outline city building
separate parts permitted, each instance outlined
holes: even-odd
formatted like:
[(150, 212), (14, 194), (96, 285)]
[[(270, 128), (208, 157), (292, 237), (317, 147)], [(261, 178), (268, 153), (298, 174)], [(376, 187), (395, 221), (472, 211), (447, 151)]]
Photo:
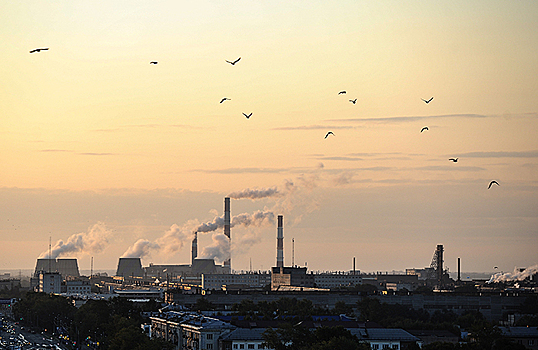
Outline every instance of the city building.
[(351, 287), (362, 284), (362, 276), (358, 274), (354, 274), (353, 272), (347, 273), (336, 273), (324, 273), (314, 274), (314, 282), (316, 287), (320, 288), (324, 288), (335, 289), (345, 287)]
[(233, 286), (244, 286), (250, 288), (263, 288), (271, 284), (271, 274), (267, 272), (257, 272), (253, 273), (233, 274), (202, 274), (201, 284), (203, 290), (220, 290), (233, 288)]
[(272, 267), (271, 291), (278, 291), (281, 286), (286, 287), (315, 287), (315, 280), (313, 274), (307, 274), (307, 267)]
[(44, 272), (42, 271), (39, 275), (39, 283), (37, 291), (39, 292), (48, 293), (60, 294), (62, 285), (62, 275), (58, 272)]

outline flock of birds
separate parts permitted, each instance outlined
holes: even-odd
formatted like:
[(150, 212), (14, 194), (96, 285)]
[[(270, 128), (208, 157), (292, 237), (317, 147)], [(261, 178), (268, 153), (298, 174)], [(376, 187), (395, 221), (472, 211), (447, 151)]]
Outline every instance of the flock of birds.
[[(36, 48), (29, 51), (29, 53), (38, 53), (42, 51), (46, 51), (50, 49), (48, 48)], [(239, 56), (236, 60), (232, 61), (224, 60), (233, 66), (238, 63), (242, 59)], [(501, 186), (496, 180), (492, 180), (488, 186), (488, 190), (494, 185)], [(335, 136), (335, 135), (332, 131), (328, 131), (323, 139), (327, 139), (330, 135)], [(432, 97), (426, 100), (421, 98), (422, 101), (428, 104), (434, 99), (433, 95)], [(242, 114), (248, 119), (253, 115), (253, 111), (248, 114), (243, 112)], [(226, 101), (232, 100), (229, 98), (225, 97), (220, 100), (221, 104)], [(343, 90), (338, 92), (338, 95), (348, 94), (346, 90)], [(426, 125), (421, 129), (421, 133), (430, 129)], [(447, 160), (454, 162), (454, 163), (458, 162), (458, 158), (450, 158)], [(349, 102), (355, 105), (357, 101), (357, 98), (353, 99), (350, 99)], [(150, 64), (157, 65), (159, 61), (150, 61)]]

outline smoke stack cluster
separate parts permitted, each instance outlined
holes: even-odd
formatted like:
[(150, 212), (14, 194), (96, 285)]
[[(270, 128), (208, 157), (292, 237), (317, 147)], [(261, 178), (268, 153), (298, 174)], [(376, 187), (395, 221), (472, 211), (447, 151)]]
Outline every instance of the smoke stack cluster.
[[(230, 244), (230, 253), (231, 251), (231, 239), (230, 220), (231, 216), (230, 211), (230, 199), (229, 197), (225, 197), (224, 206), (224, 235), (229, 238), (228, 239)], [(226, 260), (224, 262), (224, 267), (228, 268), (231, 273), (231, 256)]]
[(284, 267), (283, 243), (283, 216), (279, 214), (277, 221), (278, 221), (277, 230), (277, 259), (276, 266), (279, 267)]

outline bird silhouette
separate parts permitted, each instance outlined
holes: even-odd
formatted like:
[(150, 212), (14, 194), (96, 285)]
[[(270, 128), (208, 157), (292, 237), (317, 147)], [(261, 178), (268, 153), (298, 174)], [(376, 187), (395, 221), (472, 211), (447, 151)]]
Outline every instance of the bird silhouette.
[(248, 120), (252, 115), (253, 114), (251, 111), (251, 113), (247, 115), (248, 114), (242, 113)]
[(43, 51), (49, 50), (49, 48), (35, 48), (37, 49), (30, 50), (29, 53), (33, 53)]
[(342, 92), (341, 90), (338, 94), (338, 95), (342, 94), (346, 94), (346, 92), (344, 89)]
[(222, 103), (227, 100), (232, 100), (230, 99), (225, 97), (221, 99), (220, 102), (221, 103)]
[(349, 100), (351, 103), (356, 104), (357, 99), (353, 99), (355, 100)]
[(234, 61), (230, 61), (226, 60), (226, 62), (232, 64), (230, 65), (234, 65), (242, 58), (240, 57)]
[(458, 160), (458, 158), (451, 158), (448, 160), (455, 162), (459, 161)]
[(488, 189), (490, 189), (493, 184), (495, 184), (499, 186), (501, 185), (496, 181), (494, 180), (490, 182), (488, 186)]
[(150, 64), (154, 64), (155, 65), (159, 63), (156, 61), (151, 61)]
[(426, 104), (429, 104), (433, 99), (433, 97), (429, 98), (431, 99), (426, 100), (422, 99)]
[(422, 132), (426, 130), (428, 130), (430, 129), (426, 126), (422, 128), (421, 131)]
[(333, 132), (331, 131), (329, 131), (325, 136), (324, 138), (326, 139), (329, 135), (331, 135), (335, 136)]

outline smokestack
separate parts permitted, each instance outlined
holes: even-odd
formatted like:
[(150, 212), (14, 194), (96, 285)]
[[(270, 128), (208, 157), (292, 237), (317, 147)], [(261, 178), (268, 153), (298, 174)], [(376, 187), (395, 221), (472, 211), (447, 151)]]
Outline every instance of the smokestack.
[(440, 287), (442, 285), (443, 275), (443, 245), (437, 245), (436, 257), (437, 261), (437, 268), (436, 273), (437, 281)]
[(194, 260), (196, 259), (197, 255), (197, 232), (194, 232), (194, 237), (192, 243), (191, 260), (192, 258), (191, 265), (194, 265)]
[(457, 280), (458, 282), (461, 281), (460, 276), (460, 270), (461, 272), (460, 267), (460, 257), (458, 257), (458, 269)]
[(353, 275), (357, 274), (356, 273), (355, 266), (355, 257), (353, 257)]
[(224, 202), (224, 235), (229, 238), (230, 248), (230, 257), (226, 260), (224, 262), (224, 267), (227, 267), (231, 274), (231, 239), (230, 220), (231, 216), (230, 211), (230, 199), (229, 197), (225, 197)]
[(278, 215), (277, 222), (278, 220), (277, 231), (277, 267), (284, 267), (283, 243), (283, 215)]

